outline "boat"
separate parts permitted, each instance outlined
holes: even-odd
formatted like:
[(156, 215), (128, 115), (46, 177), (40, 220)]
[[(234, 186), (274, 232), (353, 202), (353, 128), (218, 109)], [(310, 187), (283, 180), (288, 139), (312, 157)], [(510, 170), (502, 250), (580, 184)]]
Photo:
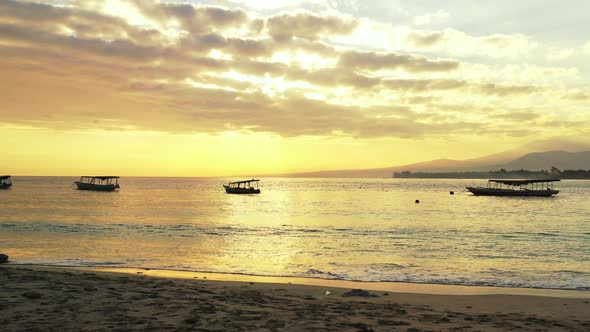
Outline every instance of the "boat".
[(0, 189), (8, 189), (12, 187), (11, 176), (9, 175), (2, 175), (4, 176), (0, 176)]
[(120, 187), (118, 183), (119, 176), (82, 176), (79, 181), (74, 182), (78, 190), (104, 191), (114, 191), (119, 189)]
[[(259, 179), (252, 179), (248, 180), (233, 182), (229, 182), (228, 185), (223, 185), (227, 194), (259, 194), (260, 190), (258, 187)], [(256, 187), (251, 186), (253, 182)]]
[(554, 189), (553, 184), (560, 181), (560, 179), (536, 179), (514, 180), (490, 179), (488, 182), (487, 187), (466, 187), (473, 195), (480, 196), (525, 196), (548, 197), (559, 194), (559, 191)]

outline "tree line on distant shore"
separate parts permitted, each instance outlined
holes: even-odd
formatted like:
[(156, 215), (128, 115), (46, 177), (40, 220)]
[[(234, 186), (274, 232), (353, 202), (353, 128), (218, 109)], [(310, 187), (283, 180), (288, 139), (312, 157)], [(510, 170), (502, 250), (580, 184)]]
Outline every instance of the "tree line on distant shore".
[(393, 173), (393, 178), (437, 178), (460, 179), (500, 178), (503, 179), (544, 179), (548, 178), (569, 179), (590, 179), (590, 170), (585, 170), (581, 169), (577, 170), (561, 170), (556, 167), (552, 167), (548, 170), (542, 170), (536, 171), (520, 169), (521, 170), (510, 170), (502, 169), (494, 171), (482, 171), (460, 172), (435, 172), (431, 173), (427, 172), (414, 172), (406, 171)]

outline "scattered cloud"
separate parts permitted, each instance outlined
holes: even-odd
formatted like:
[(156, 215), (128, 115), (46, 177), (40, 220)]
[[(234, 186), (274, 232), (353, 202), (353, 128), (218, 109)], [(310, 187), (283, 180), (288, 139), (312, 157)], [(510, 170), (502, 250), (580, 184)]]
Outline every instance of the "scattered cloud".
[(432, 47), (442, 41), (445, 33), (438, 31), (411, 31), (406, 35), (406, 39), (407, 43), (416, 48), (428, 48)]
[(332, 1), (314, 0), (225, 0), (227, 1), (220, 1), (229, 4), (234, 4), (243, 5), (249, 8), (259, 10), (266, 10), (289, 9), (295, 9), (300, 8), (303, 6), (309, 5), (321, 8), (332, 8)]
[(343, 35), (348, 35), (357, 27), (357, 21), (351, 17), (343, 16), (325, 16), (305, 11), (299, 11), (285, 12), (269, 17), (266, 23), (269, 33), (274, 39), (281, 41), (288, 41), (294, 37), (312, 40), (322, 36)]
[(575, 89), (564, 93), (562, 97), (565, 99), (577, 101), (590, 101), (590, 91), (584, 91), (580, 89)]
[(450, 71), (459, 68), (459, 62), (454, 60), (438, 60), (429, 59), (423, 56), (392, 53), (362, 52), (356, 51), (348, 51), (340, 54), (340, 62), (342, 66), (369, 70), (394, 69), (403, 69), (411, 73), (422, 72), (427, 72)]
[[(4, 123), (64, 130), (94, 128), (113, 130), (145, 130), (178, 133), (259, 132), (291, 137), (302, 136), (396, 137), (404, 138), (482, 133), (520, 134), (542, 128), (553, 121), (570, 121), (535, 109), (540, 97), (574, 103), (588, 98), (586, 90), (570, 90), (560, 85), (560, 78), (567, 77), (573, 81), (581, 75), (576, 68), (547, 67), (518, 64), (493, 65), (473, 62), (471, 55), (512, 58), (535, 51), (537, 43), (526, 36), (497, 34), (477, 37), (452, 29), (433, 31), (396, 27), (331, 11), (287, 10), (269, 14), (254, 10), (254, 3), (242, 2), (243, 8), (232, 7), (230, 0), (225, 6), (136, 0), (120, 1), (69, 1), (64, 5), (9, 0), (0, 2), (0, 89), (4, 96), (0, 115)], [(419, 25), (431, 24), (449, 15), (440, 11), (420, 17)], [(300, 1), (286, 1), (276, 5), (282, 9)], [(528, 129), (520, 128), (519, 121), (531, 119)], [(517, 109), (507, 112), (507, 96)]]

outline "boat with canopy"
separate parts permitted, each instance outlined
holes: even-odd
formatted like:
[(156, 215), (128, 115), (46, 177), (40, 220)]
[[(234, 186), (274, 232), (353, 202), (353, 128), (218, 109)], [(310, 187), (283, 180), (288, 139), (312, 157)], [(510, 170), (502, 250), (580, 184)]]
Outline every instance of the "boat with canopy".
[(487, 187), (467, 187), (465, 188), (474, 194), (472, 195), (481, 196), (527, 196), (548, 197), (559, 194), (559, 190), (554, 190), (554, 183), (562, 180), (558, 179), (536, 179), (514, 180), (490, 179), (488, 182)]
[(258, 179), (247, 180), (234, 182), (229, 182), (228, 185), (223, 185), (224, 188), (227, 194), (259, 194), (260, 190), (258, 185), (260, 180)]
[(114, 191), (120, 189), (118, 182), (119, 176), (82, 176), (79, 181), (74, 182), (78, 190), (104, 191)]
[(3, 175), (1, 176), (0, 177), (0, 189), (8, 189), (12, 187), (11, 176), (9, 175)]

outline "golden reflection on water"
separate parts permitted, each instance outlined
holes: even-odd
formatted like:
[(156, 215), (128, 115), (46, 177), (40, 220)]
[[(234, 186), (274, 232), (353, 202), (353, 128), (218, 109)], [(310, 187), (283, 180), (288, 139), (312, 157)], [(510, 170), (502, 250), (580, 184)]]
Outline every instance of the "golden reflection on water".
[(11, 257), (22, 262), (79, 265), (93, 264), (123, 266), (138, 266), (271, 275), (283, 275), (366, 280), (392, 280), (466, 284), (521, 285), (540, 287), (590, 287), (590, 267), (587, 254), (590, 250), (590, 212), (584, 199), (590, 194), (590, 185), (585, 182), (563, 182), (560, 196), (549, 199), (522, 199), (475, 197), (462, 192), (462, 186), (475, 184), (473, 180), (313, 179), (263, 179), (260, 195), (226, 195), (221, 185), (226, 180), (206, 179), (121, 179), (122, 190), (117, 193), (80, 192), (67, 187), (70, 179), (32, 178), (24, 180), (0, 201), (0, 207), (5, 214), (0, 215), (0, 243), (11, 250)]

